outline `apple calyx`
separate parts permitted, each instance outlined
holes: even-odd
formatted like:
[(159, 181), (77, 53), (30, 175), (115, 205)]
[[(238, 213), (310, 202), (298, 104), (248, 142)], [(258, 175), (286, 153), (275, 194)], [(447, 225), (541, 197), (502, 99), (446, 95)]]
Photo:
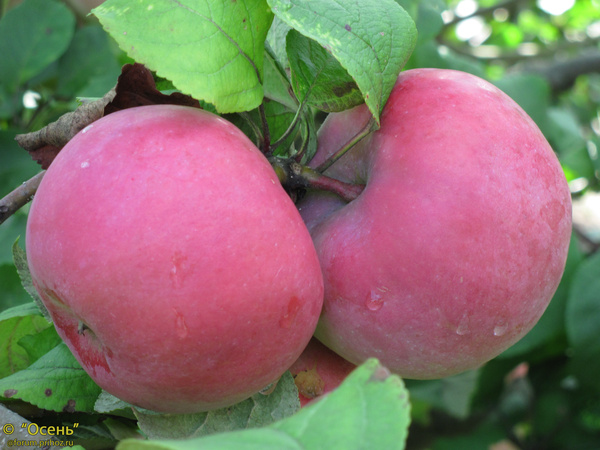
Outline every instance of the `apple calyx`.
[(322, 174), (318, 171), (309, 167), (296, 162), (293, 158), (286, 159), (277, 157), (270, 157), (269, 161), (276, 173), (280, 182), (286, 191), (294, 197), (301, 191), (311, 188), (313, 189), (329, 191), (336, 194), (346, 201), (349, 202), (357, 198), (362, 192), (365, 186), (361, 184), (355, 184), (340, 181)]

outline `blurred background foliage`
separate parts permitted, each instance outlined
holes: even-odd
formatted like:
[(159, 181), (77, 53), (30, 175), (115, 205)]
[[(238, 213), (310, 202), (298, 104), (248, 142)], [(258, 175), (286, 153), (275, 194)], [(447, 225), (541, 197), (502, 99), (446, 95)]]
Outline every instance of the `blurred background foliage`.
[[(565, 274), (553, 301), (536, 327), (521, 341), (482, 368), (443, 380), (406, 382), (411, 391), (413, 422), (408, 443), (410, 449), (600, 449), (600, 251), (600, 158), (600, 0), (447, 0), (397, 0), (415, 19), (419, 32), (418, 46), (405, 68), (426, 67), (451, 68), (470, 72), (492, 81), (516, 100), (538, 124), (560, 158), (574, 199), (574, 232)], [(14, 141), (14, 134), (36, 130), (78, 106), (77, 98), (100, 97), (114, 85), (126, 57), (87, 12), (101, 0), (27, 0), (28, 8), (16, 8), (20, 1), (0, 0), (0, 16), (23, 13), (30, 25), (26, 30), (13, 27), (14, 20), (0, 20), (0, 42), (3, 53), (15, 55), (10, 62), (0, 57), (0, 197), (37, 173), (39, 168)], [(11, 247), (16, 238), (24, 235), (27, 208), (23, 208), (0, 227), (0, 310), (29, 300), (12, 263)]]

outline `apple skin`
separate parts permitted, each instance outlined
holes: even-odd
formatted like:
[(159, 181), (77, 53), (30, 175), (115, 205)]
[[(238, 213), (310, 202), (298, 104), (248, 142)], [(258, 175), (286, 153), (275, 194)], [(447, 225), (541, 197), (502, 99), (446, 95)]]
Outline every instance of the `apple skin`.
[[(448, 376), (480, 366), (519, 340), (534, 326), (550, 302), (564, 270), (571, 231), (571, 200), (568, 186), (556, 156), (536, 125), (512, 99), (484, 80), (462, 72), (433, 69), (415, 69), (401, 73), (383, 111), (380, 129), (353, 148), (324, 173), (342, 181), (367, 184), (358, 198), (347, 204), (331, 194), (310, 192), (298, 206), (315, 242), (325, 280), (325, 306), (314, 336), (355, 365), (370, 357), (378, 357), (390, 370), (406, 378), (431, 379)], [(363, 104), (351, 110), (329, 115), (320, 130), (318, 151), (310, 166), (318, 166), (367, 123), (370, 114)]]
[(111, 114), (88, 126), (65, 146), (49, 168), (34, 199), (28, 220), (26, 244), (33, 283), (53, 318), (56, 329), (86, 371), (104, 390), (139, 407), (170, 413), (190, 413), (227, 406), (247, 398), (278, 378), (297, 359), (314, 332), (323, 301), (323, 280), (312, 240), (295, 206), (283, 189), (267, 160), (244, 134), (224, 119), (198, 109), (169, 105), (132, 108)]
[(344, 359), (324, 345), (315, 338), (312, 338), (300, 356), (289, 369), (291, 374), (295, 377), (295, 381), (299, 391), (299, 397), (301, 406), (303, 407), (338, 387), (344, 380), (357, 366)]

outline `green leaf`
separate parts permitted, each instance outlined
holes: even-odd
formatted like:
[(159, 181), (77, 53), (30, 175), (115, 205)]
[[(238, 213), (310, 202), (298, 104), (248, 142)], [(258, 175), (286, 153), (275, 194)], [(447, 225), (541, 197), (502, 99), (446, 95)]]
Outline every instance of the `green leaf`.
[(140, 429), (151, 439), (177, 439), (204, 436), (216, 433), (264, 426), (281, 419), (290, 416), (300, 408), (297, 389), (290, 373), (286, 372), (279, 381), (273, 392), (267, 395), (258, 393), (248, 399), (230, 407), (198, 414), (172, 415), (163, 415), (152, 413), (147, 414), (136, 409), (135, 412)]
[(85, 412), (92, 412), (96, 400), (101, 390), (91, 379), (81, 367), (65, 344), (61, 343), (27, 368), (0, 380), (0, 395), (9, 398), (18, 398), (44, 409), (60, 412), (72, 412), (76, 411)]
[(272, 428), (287, 432), (308, 448), (379, 449), (403, 449), (406, 441), (410, 419), (410, 405), (408, 399), (408, 393), (401, 379), (397, 375), (392, 375), (376, 359), (369, 359), (351, 373), (339, 387), (312, 405), (304, 408), (292, 417), (274, 424)]
[(75, 24), (75, 17), (64, 4), (53, 0), (26, 0), (20, 5), (8, 11), (0, 22), (0, 42), (2, 42), (2, 64), (0, 64), (0, 82), (7, 92), (15, 92), (19, 86), (23, 84), (39, 73), (47, 66), (58, 59), (68, 46), (73, 35)]
[(289, 63), (286, 50), (286, 37), (288, 32), (292, 29), (289, 25), (279, 18), (276, 15), (268, 32), (265, 46), (285, 71), (289, 70)]
[(69, 48), (59, 61), (58, 69), (59, 73), (56, 95), (68, 98), (79, 96), (90, 97), (101, 97), (115, 85), (121, 70), (115, 55), (112, 50), (108, 36), (100, 26), (87, 26), (77, 30)]
[(571, 366), (577, 376), (586, 382), (596, 387), (600, 387), (597, 374), (600, 373), (600, 326), (600, 303), (597, 296), (600, 291), (600, 253), (596, 253), (582, 262), (573, 280), (566, 309), (566, 326), (567, 336), (572, 349)]
[(370, 359), (350, 374), (338, 388), (311, 405), (307, 406), (292, 416), (274, 423), (266, 427), (216, 434), (200, 438), (185, 440), (170, 440), (150, 441), (124, 440), (117, 446), (117, 450), (151, 449), (156, 450), (217, 449), (221, 450), (268, 449), (286, 450), (290, 449), (404, 449), (410, 420), (410, 406), (408, 400), (408, 393), (399, 377), (391, 374), (374, 359)]
[[(295, 115), (294, 111), (289, 109), (281, 103), (274, 101), (266, 101), (264, 105), (264, 111), (269, 128), (271, 140), (271, 144), (278, 140), (288, 128), (292, 122)], [(242, 114), (225, 115), (224, 117), (231, 122), (249, 137), (258, 147), (258, 142), (254, 127), (258, 127), (262, 132), (261, 121), (261, 117), (258, 110), (255, 110)], [(277, 150), (284, 152), (288, 150), (293, 140), (296, 133), (294, 131)], [(255, 125), (251, 126), (250, 122)]]
[[(15, 140), (15, 136), (23, 131), (12, 128), (4, 130), (0, 129), (0, 197), (3, 197), (27, 180), (35, 175), (39, 172), (39, 166), (31, 158), (29, 154), (20, 147)], [(0, 227), (0, 264), (9, 263), (12, 265), (13, 261), (12, 256), (12, 244), (18, 236), (25, 234), (27, 216), (25, 212), (27, 208), (23, 208), (14, 215), (8, 218)], [(3, 56), (0, 56), (0, 66), (4, 65)], [(0, 105), (2, 105), (2, 99), (0, 93)]]
[(41, 312), (37, 306), (34, 302), (30, 302), (15, 306), (5, 310), (0, 313), (0, 321), (7, 320), (16, 317), (22, 317), (34, 315), (35, 316), (41, 316)]
[[(455, 434), (450, 437), (437, 437), (434, 435), (435, 440), (429, 448), (433, 450), (476, 450), (493, 448), (494, 444), (506, 439), (506, 431), (498, 424), (487, 422), (483, 422), (482, 424), (466, 433)], [(512, 446), (507, 448), (513, 448)]]
[(36, 361), (62, 342), (62, 338), (58, 335), (54, 326), (47, 326), (45, 329), (38, 333), (25, 336), (18, 341), (19, 345), (26, 351), (30, 361), (32, 363)]
[(346, 110), (363, 103), (362, 95), (353, 79), (334, 57), (316, 42), (302, 35), (294, 29), (287, 34), (287, 50), (291, 71), (293, 89), (299, 100), (325, 112), (336, 112)]
[(51, 317), (36, 289), (33, 284), (31, 274), (29, 270), (26, 253), (18, 244), (19, 239), (17, 239), (13, 245), (13, 257), (15, 265), (23, 287), (30, 295), (47, 321), (52, 322)]
[(418, 2), (418, 8), (416, 24), (418, 31), (418, 41), (422, 42), (430, 40), (436, 37), (442, 29), (444, 25), (441, 13), (446, 7), (445, 1), (437, 0), (428, 0)]
[(357, 0), (342, 2), (327, 0), (317, 2), (306, 0), (267, 0), (276, 16), (305, 36), (318, 42), (337, 59), (355, 81), (363, 95), (366, 103), (378, 123), (380, 114), (395, 83), (398, 75), (415, 46), (417, 35), (415, 24), (409, 15), (393, 0)]
[(476, 390), (479, 377), (479, 370), (474, 370), (437, 380), (408, 380), (407, 384), (411, 397), (415, 400), (423, 401), (440, 410), (445, 412), (454, 417), (461, 419), (468, 417), (471, 407), (471, 401)]
[(106, 414), (114, 411), (123, 409), (127, 408), (131, 408), (132, 405), (122, 400), (103, 390), (98, 397), (95, 404), (94, 409), (97, 412)]
[(120, 442), (115, 449), (120, 450), (235, 450), (305, 450), (307, 449), (291, 437), (285, 433), (268, 428), (262, 429), (252, 429), (234, 432), (220, 434), (189, 440), (172, 440), (140, 441), (136, 439), (127, 439)]
[(265, 97), (280, 103), (292, 111), (295, 111), (299, 106), (297, 101), (291, 93), (291, 86), (285, 70), (271, 49), (267, 46), (265, 50), (264, 77), (264, 87)]
[(256, 108), (263, 101), (263, 70), (264, 44), (273, 16), (264, 0), (242, 0), (232, 1), (210, 0), (182, 0), (175, 2), (168, 0), (108, 0), (93, 11), (103, 26), (129, 56), (171, 81), (179, 90), (196, 98), (213, 104), (220, 113), (240, 112)]
[(16, 270), (14, 264), (0, 264), (0, 284), (1, 288), (0, 293), (0, 310), (5, 310), (22, 304), (27, 303), (31, 300), (23, 288)]
[(30, 365), (32, 361), (26, 350), (18, 342), (25, 336), (32, 334), (38, 333), (44, 329), (49, 327), (49, 323), (40, 316), (26, 315), (28, 316), (16, 316), (0, 322), (0, 378), (6, 377), (25, 368)]

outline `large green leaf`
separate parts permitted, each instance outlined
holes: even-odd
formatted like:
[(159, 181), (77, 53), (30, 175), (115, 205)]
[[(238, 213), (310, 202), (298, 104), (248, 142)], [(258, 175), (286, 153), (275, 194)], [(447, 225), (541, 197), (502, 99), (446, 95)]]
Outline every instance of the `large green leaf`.
[(582, 262), (572, 282), (570, 293), (566, 309), (566, 329), (572, 354), (571, 364), (574, 371), (582, 380), (600, 389), (598, 377), (600, 370), (600, 318), (600, 253), (596, 253)]
[(99, 25), (78, 28), (69, 48), (61, 58), (58, 65), (59, 74), (56, 94), (67, 98), (77, 96), (90, 97), (101, 97), (116, 84), (117, 79), (122, 71), (111, 46), (110, 38)]
[(354, 107), (364, 102), (362, 95), (353, 79), (334, 57), (316, 42), (302, 35), (294, 29), (287, 34), (287, 52), (291, 69), (292, 83), (296, 96), (303, 102), (323, 111), (330, 112), (342, 111)]
[(408, 401), (408, 394), (401, 379), (397, 376), (391, 374), (375, 360), (371, 359), (353, 371), (338, 388), (314, 403), (305, 407), (294, 415), (266, 427), (218, 434), (189, 440), (168, 440), (152, 441), (124, 440), (117, 446), (117, 450), (152, 449), (150, 450), (225, 449), (275, 449), (279, 450), (296, 449), (404, 449), (410, 420), (410, 405)]
[(86, 412), (92, 412), (96, 400), (100, 394), (101, 390), (81, 367), (65, 344), (60, 343), (29, 367), (0, 380), (0, 395), (9, 398), (18, 398), (47, 410), (71, 412), (77, 411)]
[(2, 53), (0, 67), (0, 85), (6, 92), (13, 92), (21, 85), (39, 73), (48, 65), (58, 59), (67, 48), (74, 33), (75, 19), (73, 15), (65, 5), (54, 0), (26, 0), (22, 4), (7, 12), (0, 22), (0, 41), (2, 45)]
[(355, 81), (363, 95), (365, 101), (377, 122), (398, 75), (415, 46), (417, 34), (415, 25), (409, 14), (393, 0), (355, 0), (347, 1), (325, 0), (317, 2), (308, 0), (267, 0), (276, 16), (305, 36), (316, 41), (335, 57)]
[[(0, 322), (0, 378), (6, 377), (27, 367), (32, 362), (25, 348), (19, 345), (19, 340), (25, 336), (37, 333), (50, 326), (48, 322), (40, 316), (28, 315), (29, 316), (14, 317)], [(0, 396), (2, 391), (0, 388)]]
[(23, 287), (28, 294), (32, 297), (39, 310), (46, 319), (46, 320), (50, 322), (52, 321), (51, 317), (35, 287), (34, 286), (27, 260), (26, 252), (19, 247), (18, 242), (18, 238), (13, 245), (13, 255), (14, 263)]
[(136, 415), (140, 429), (151, 439), (178, 439), (204, 436), (221, 432), (260, 427), (292, 415), (300, 408), (298, 393), (294, 380), (290, 373), (286, 372), (279, 381), (273, 392), (266, 394), (258, 393), (248, 399), (230, 407), (202, 413), (179, 415), (171, 415), (149, 414), (136, 410)]
[(264, 0), (241, 0), (233, 1), (211, 0), (108, 0), (93, 11), (105, 28), (129, 56), (173, 82), (175, 87), (193, 97), (213, 104), (220, 113), (247, 111), (255, 108), (263, 101), (263, 70), (264, 44), (273, 16)]

